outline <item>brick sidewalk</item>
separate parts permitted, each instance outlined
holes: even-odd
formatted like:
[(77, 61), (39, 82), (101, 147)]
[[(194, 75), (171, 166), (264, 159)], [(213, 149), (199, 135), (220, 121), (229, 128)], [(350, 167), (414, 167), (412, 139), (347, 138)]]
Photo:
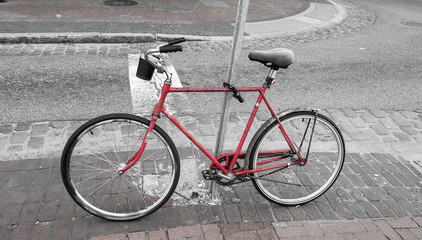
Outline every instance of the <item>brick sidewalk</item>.
[[(234, 24), (236, 16), (238, 1), (234, 0), (224, 0), (212, 1), (208, 0), (172, 1), (167, 0), (134, 2), (139, 4), (128, 6), (107, 6), (104, 1), (65, 0), (48, 2), (37, 0), (32, 0), (10, 1), (0, 2), (0, 33), (69, 33), (65, 35), (73, 35), (70, 33), (130, 33), (175, 34), (207, 36), (233, 36)], [(305, 11), (310, 5), (309, 1), (301, 0), (282, 0), (282, 8), (278, 2), (264, 0), (256, 4), (252, 1), (249, 7), (248, 21), (253, 22), (285, 18)], [(329, 2), (319, 0), (318, 2), (329, 4)]]
[[(360, 152), (364, 153), (381, 152), (400, 154), (422, 154), (421, 144), (422, 140), (422, 110), (416, 111), (397, 111), (374, 109), (328, 109), (321, 112), (333, 119), (341, 129), (347, 145), (347, 152)], [(40, 157), (59, 157), (63, 147), (68, 138), (85, 120), (73, 121), (50, 121), (38, 122), (0, 123), (0, 160), (26, 159)], [(207, 115), (193, 116), (191, 112), (181, 110), (176, 116), (205, 147), (213, 149), (219, 120), (215, 115), (212, 119)], [(230, 119), (229, 136), (228, 141), (235, 143), (239, 140), (238, 132), (242, 132), (250, 114), (240, 114), (233, 113)], [(158, 124), (167, 131), (179, 147), (190, 147), (191, 143), (184, 141), (185, 136), (176, 129), (166, 118), (158, 120)], [(258, 128), (270, 116), (260, 114), (252, 127), (248, 140)], [(146, 112), (141, 114), (148, 117), (150, 113)]]
[(101, 236), (90, 238), (94, 240), (119, 239), (123, 240), (127, 239), (131, 240), (160, 239), (224, 239), (228, 240), (245, 239), (249, 240), (272, 239), (334, 239), (338, 240), (343, 239), (377, 240), (386, 239), (418, 239), (422, 238), (422, 217), (406, 218), (370, 219), (352, 220), (332, 221), (328, 220), (308, 221), (275, 222), (271, 223), (248, 223), (226, 224), (209, 224), (180, 227), (151, 231), (144, 231), (125, 234), (116, 234), (105, 236)]
[[(411, 161), (388, 153), (392, 151), (388, 146), (379, 153), (374, 153), (373, 147), (364, 149), (365, 145), (376, 146), (388, 143), (414, 147), (415, 151), (420, 150), (422, 130), (421, 112), (369, 110), (347, 110), (329, 109), (323, 112), (331, 117), (341, 127), (346, 139), (347, 154), (344, 168), (339, 178), (332, 188), (322, 197), (305, 205), (296, 207), (283, 207), (270, 203), (259, 195), (250, 183), (218, 188), (220, 204), (216, 204), (205, 196), (198, 197), (203, 201), (189, 200), (182, 206), (167, 206), (147, 217), (131, 222), (109, 222), (89, 215), (76, 205), (65, 191), (60, 175), (58, 156), (67, 137), (83, 121), (3, 124), (0, 127), (0, 140), (9, 147), (2, 149), (3, 156), (13, 156), (10, 152), (15, 151), (16, 157), (24, 159), (19, 161), (0, 161), (0, 211), (4, 217), (0, 221), (1, 234), (12, 239), (23, 238), (30, 236), (45, 239), (80, 239), (98, 236), (109, 236), (105, 239), (123, 238), (142, 239), (147, 236), (154, 239), (164, 236), (172, 239), (180, 233), (207, 239), (215, 239), (208, 233), (214, 233), (218, 239), (232, 239), (241, 237), (245, 239), (263, 239), (263, 233), (276, 238), (284, 236), (306, 238), (314, 238), (313, 233), (324, 239), (349, 239), (374, 237), (376, 239), (411, 239), (420, 237), (421, 232), (422, 202), (422, 175)], [(180, 112), (182, 121), (194, 134), (208, 148), (213, 148), (216, 124), (214, 119), (203, 116), (194, 117)], [(204, 156), (195, 148), (185, 143), (184, 136), (178, 135), (175, 129), (170, 127), (168, 122), (160, 121), (159, 124), (167, 130), (179, 148), (182, 163), (187, 160), (195, 162), (199, 166), (206, 167)], [(241, 116), (234, 114), (230, 117), (231, 131), (238, 131), (247, 120)], [(31, 152), (41, 158), (31, 159), (21, 154)], [(207, 191), (202, 179), (197, 185), (204, 186), (200, 194), (205, 195)], [(265, 116), (259, 115), (258, 120), (265, 120)], [(227, 138), (231, 143), (237, 139)]]
[[(211, 204), (205, 201), (199, 204), (186, 203), (182, 206), (166, 206), (145, 218), (128, 222), (110, 222), (91, 216), (73, 202), (65, 190), (61, 181), (58, 158), (0, 162), (0, 211), (3, 216), (0, 221), (0, 231), (3, 239), (83, 239), (99, 236), (108, 236), (104, 239), (123, 238), (127, 236), (131, 239), (143, 239), (148, 235), (150, 239), (181, 239), (194, 236), (206, 239), (268, 239), (262, 236), (285, 237), (319, 237), (323, 239), (366, 239), (371, 236), (377, 239), (400, 239), (400, 235), (407, 239), (416, 239), (421, 236), (422, 204), (422, 174), (408, 162), (399, 160), (390, 154), (348, 154), (343, 171), (336, 183), (321, 197), (305, 205), (294, 207), (284, 207), (270, 203), (257, 193), (250, 182), (232, 187), (217, 187), (222, 204)], [(181, 160), (193, 157), (188, 149), (181, 149)]]

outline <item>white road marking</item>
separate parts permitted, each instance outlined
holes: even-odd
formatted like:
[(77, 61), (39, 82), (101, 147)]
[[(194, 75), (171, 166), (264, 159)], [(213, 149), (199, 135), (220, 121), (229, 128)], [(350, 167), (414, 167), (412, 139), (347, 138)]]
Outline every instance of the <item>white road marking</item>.
[[(166, 78), (165, 74), (160, 74), (155, 72), (151, 81), (146, 81), (136, 77), (136, 73), (140, 56), (140, 54), (128, 54), (129, 72), (129, 78), (132, 101), (133, 111), (134, 114), (141, 115), (150, 114), (158, 100), (160, 92)], [(182, 85), (175, 69), (172, 65), (167, 66), (169, 70), (172, 74), (172, 87), (182, 87)]]

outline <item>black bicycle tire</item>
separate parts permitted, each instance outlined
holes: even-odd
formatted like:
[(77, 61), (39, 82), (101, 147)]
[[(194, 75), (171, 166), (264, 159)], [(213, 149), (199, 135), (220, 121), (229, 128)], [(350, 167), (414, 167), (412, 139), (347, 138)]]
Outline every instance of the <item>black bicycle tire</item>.
[(68, 193), (77, 204), (86, 211), (93, 215), (104, 219), (116, 221), (123, 221), (139, 219), (139, 218), (144, 217), (156, 211), (167, 202), (174, 192), (178, 183), (180, 175), (180, 158), (176, 147), (173, 141), (165, 131), (157, 125), (155, 125), (153, 131), (164, 139), (170, 148), (174, 158), (175, 177), (168, 193), (159, 204), (144, 214), (135, 217), (118, 219), (102, 215), (99, 214), (86, 207), (78, 197), (74, 189), (70, 183), (71, 180), (69, 174), (69, 162), (73, 148), (77, 141), (77, 140), (82, 133), (91, 126), (104, 121), (116, 119), (125, 119), (135, 121), (149, 127), (150, 121), (142, 117), (130, 114), (120, 113), (114, 113), (100, 116), (90, 120), (79, 127), (71, 136), (67, 142), (63, 151), (61, 159), (61, 165), (60, 165), (62, 180)]
[[(284, 205), (299, 205), (307, 203), (316, 199), (323, 195), (327, 191), (328, 191), (335, 182), (340, 175), (345, 159), (345, 146), (344, 139), (338, 126), (330, 119), (322, 114), (318, 113), (318, 117), (323, 119), (335, 130), (340, 141), (342, 158), (340, 162), (340, 166), (333, 180), (329, 184), (327, 188), (316, 196), (298, 204), (289, 204), (277, 202), (266, 195), (257, 184), (257, 179), (252, 178), (252, 181), (255, 188), (260, 194), (262, 196), (266, 199), (277, 204)], [(247, 154), (249, 168), (251, 171), (254, 167), (254, 161), (257, 161), (252, 157), (254, 156), (260, 142), (261, 142), (262, 138), (266, 136), (267, 132), (271, 130), (274, 126), (278, 124), (277, 120), (273, 118), (273, 121), (264, 123), (263, 127), (258, 130), (250, 143), (251, 147)], [(300, 115), (306, 115), (315, 116), (315, 112), (311, 111), (294, 111), (280, 117), (279, 118), (280, 121), (284, 121), (287, 119)]]

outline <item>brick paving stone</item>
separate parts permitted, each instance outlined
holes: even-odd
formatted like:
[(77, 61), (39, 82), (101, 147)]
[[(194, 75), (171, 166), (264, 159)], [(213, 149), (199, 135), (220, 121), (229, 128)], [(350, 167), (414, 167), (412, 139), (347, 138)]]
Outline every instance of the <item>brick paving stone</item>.
[(59, 201), (57, 200), (53, 200), (55, 201), (43, 202), (41, 203), (38, 216), (37, 215), (37, 220), (43, 222), (52, 221), (55, 219), (57, 210), (59, 203)]
[(270, 205), (265, 203), (255, 203), (254, 206), (258, 216), (261, 221), (266, 221), (266, 222), (270, 221), (274, 221), (273, 214), (270, 208)]
[(1, 150), (6, 149), (8, 142), (8, 137), (6, 136), (0, 136), (0, 151), (3, 151)]
[(379, 119), (379, 120), (386, 128), (391, 130), (395, 130), (399, 129), (399, 126), (392, 120), (388, 118), (381, 118), (383, 119)]
[(391, 210), (392, 211), (399, 217), (404, 217), (408, 216), (408, 212), (403, 208), (401, 204), (398, 204), (400, 203), (395, 201), (389, 200), (385, 200), (383, 201)]
[(14, 132), (11, 136), (10, 140), (10, 144), (22, 144), (27, 138), (29, 134), (30, 133), (24, 132)]
[(148, 229), (151, 230), (161, 229), (164, 224), (163, 225), (163, 220), (164, 216), (162, 210), (162, 208), (160, 208), (160, 209), (154, 212), (154, 214), (149, 215), (144, 218), (147, 223), (148, 221)]
[(148, 234), (148, 239), (161, 240), (166, 240), (167, 238), (167, 234), (165, 230), (156, 230), (154, 231), (149, 231)]
[(303, 208), (307, 214), (308, 218), (311, 220), (316, 220), (323, 219), (323, 215), (322, 214), (319, 210), (315, 202), (310, 202), (301, 206), (303, 207)]
[(293, 220), (293, 219), (287, 207), (279, 205), (279, 204), (270, 203), (275, 217), (277, 221), (289, 221)]
[(240, 231), (238, 227), (238, 224), (219, 224), (220, 229), (223, 236), (224, 237), (225, 237), (232, 234), (236, 233)]
[(406, 201), (406, 199), (399, 191), (398, 192), (396, 188), (389, 186), (384, 186), (383, 188), (387, 194), (388, 194), (394, 199), (397, 201)]
[(88, 238), (91, 226), (91, 217), (84, 217), (82, 218), (78, 218), (73, 220), (71, 230), (72, 228), (71, 237), (73, 239), (79, 239)]
[(387, 222), (391, 227), (395, 229), (400, 228), (416, 228), (419, 226), (410, 218), (398, 218), (394, 219), (388, 219), (386, 220)]
[(304, 209), (300, 206), (292, 207), (294, 206), (290, 207), (289, 206), (288, 210), (293, 219), (292, 220), (296, 221), (309, 220), (307, 215)]
[(310, 237), (323, 236), (323, 231), (322, 231), (317, 223), (318, 222), (312, 221), (303, 221), (302, 223), (305, 229)]
[(180, 222), (181, 220), (179, 212), (177, 208), (175, 207), (164, 207), (166, 208), (162, 208), (162, 213), (165, 217), (163, 219), (163, 225), (169, 228), (173, 228), (179, 226), (180, 226)]
[(389, 239), (393, 240), (398, 239), (396, 240), (401, 239), (401, 238), (394, 229), (390, 226), (386, 220), (380, 219), (382, 220), (376, 220), (374, 221), (377, 226), (380, 230), (380, 231), (386, 235), (388, 239)]
[(371, 175), (367, 175), (365, 174), (360, 176), (363, 182), (365, 182), (366, 186), (373, 187), (379, 187), (379, 185), (375, 180), (374, 182), (374, 178), (378, 178), (376, 177), (380, 175), (372, 175), (372, 178)]
[(37, 217), (39, 213), (40, 205), (39, 203), (25, 203), (22, 208), (21, 212), (19, 216), (18, 222), (20, 223), (24, 223), (31, 222), (31, 223), (36, 222)]
[(222, 206), (215, 205), (211, 207), (213, 212), (215, 217), (216, 217), (216, 221), (220, 223), (227, 223), (226, 216), (225, 218), (224, 212)]
[(377, 118), (385, 118), (389, 116), (389, 114), (385, 111), (381, 109), (376, 109), (370, 108), (369, 111), (371, 114)]
[(18, 123), (15, 128), (16, 131), (26, 131), (30, 130), (30, 129), (32, 125), (32, 123), (28, 122), (20, 122), (22, 123)]
[(223, 206), (223, 210), (224, 212), (228, 223), (238, 223), (242, 222), (242, 220), (240, 212), (238, 205), (232, 204), (230, 205), (225, 205)]
[(303, 237), (308, 236), (308, 231), (307, 233), (306, 229), (302, 226), (298, 227), (281, 227), (275, 228), (275, 230), (279, 238), (286, 238)]
[(7, 150), (9, 152), (23, 152), (23, 146), (21, 145), (15, 145), (13, 146), (9, 146)]
[(357, 128), (365, 128), (367, 125), (366, 121), (365, 123), (361, 118), (352, 118), (348, 120)]
[(202, 232), (200, 224), (195, 226), (187, 226), (174, 228), (170, 228), (168, 229), (168, 233), (169, 239), (181, 239), (197, 237), (202, 237)]
[(359, 219), (358, 221), (363, 225), (366, 230), (366, 231), (370, 232), (374, 232), (379, 231), (376, 225), (372, 219)]
[(398, 234), (403, 238), (401, 239), (411, 240), (415, 240), (419, 239), (415, 237), (409, 229), (395, 229)]
[(11, 189), (0, 190), (0, 199), (3, 204), (21, 204), (25, 202), (27, 198), (27, 188), (25, 187), (15, 187)]
[(0, 225), (12, 225), (17, 223), (19, 216), (20, 213), (22, 208), (22, 204), (9, 204), (1, 206), (0, 207), (0, 212), (2, 217), (0, 220)]
[(345, 117), (352, 118), (356, 118), (358, 116), (356, 112), (357, 111), (355, 111), (352, 109), (342, 109), (343, 113), (347, 116)]
[(49, 128), (50, 123), (37, 123), (39, 124), (34, 124), (32, 127), (31, 135), (43, 135), (47, 133)]
[(259, 218), (257, 213), (253, 204), (249, 203), (245, 203), (245, 204), (242, 203), (238, 205), (242, 218), (243, 222), (255, 222), (259, 221)]
[(420, 119), (421, 115), (421, 114), (416, 112), (410, 111), (400, 111), (400, 112), (405, 118), (412, 119)]
[(70, 239), (71, 235), (71, 227), (70, 229), (71, 223), (71, 219), (56, 219), (53, 226), (53, 231), (54, 231), (52, 235), (52, 239)]
[(44, 137), (30, 137), (29, 139), (28, 146), (29, 148), (36, 149), (41, 149), (44, 145)]
[(331, 236), (336, 235), (337, 237), (338, 233), (338, 232), (336, 228), (333, 224), (323, 224), (319, 223), (319, 225), (325, 236)]
[(385, 240), (389, 239), (385, 237), (385, 235), (379, 232), (363, 232), (361, 233), (355, 233), (353, 234), (356, 239), (361, 240), (369, 240), (367, 239), (374, 240)]
[(215, 223), (217, 222), (216, 215), (215, 216), (213, 210), (211, 207), (203, 205), (194, 205), (193, 208), (199, 219), (199, 223), (202, 224), (208, 224)]
[(354, 219), (355, 217), (352, 213), (346, 206), (344, 203), (340, 202), (330, 202), (330, 204), (333, 208), (335, 212), (336, 212), (340, 219)]
[(316, 204), (321, 212), (325, 219), (330, 220), (338, 219), (337, 215), (336, 214), (333, 210), (329, 202), (316, 202)]
[(278, 239), (277, 235), (274, 229), (261, 229), (263, 230), (258, 230), (257, 233), (259, 237), (259, 239), (263, 239), (272, 240)]
[(358, 203), (364, 210), (367, 215), (371, 218), (381, 218), (383, 217), (381, 213), (377, 210), (372, 203), (372, 202), (363, 201), (359, 201)]
[(7, 226), (7, 227), (9, 231), (10, 237), (11, 235), (10, 239), (26, 239), (24, 238), (29, 239), (28, 236), (31, 236), (33, 231), (34, 225), (33, 223), (29, 224), (23, 224), (17, 225), (11, 226), (13, 227)]
[(360, 114), (360, 117), (367, 123), (374, 123), (378, 122), (377, 118), (373, 117), (375, 116), (371, 114), (372, 113), (368, 111), (364, 111), (364, 112)]
[(371, 126), (378, 135), (389, 135), (390, 133), (390, 131), (382, 125), (378, 124), (374, 125), (371, 125)]
[(411, 228), (413, 229), (409, 229), (412, 234), (418, 239), (422, 239), (422, 228)]
[(144, 232), (133, 232), (128, 234), (128, 239), (131, 240), (144, 240), (148, 239), (146, 237), (146, 233)]
[(13, 132), (13, 125), (9, 124), (2, 124), (4, 125), (0, 125), (0, 133), (5, 134), (9, 134)]
[(221, 233), (221, 232), (217, 224), (208, 224), (204, 225), (201, 225), (205, 238), (206, 239), (214, 239), (216, 240), (223, 239)]
[(420, 133), (413, 125), (400, 125), (401, 128), (408, 134), (412, 136), (417, 135)]
[(366, 232), (366, 230), (363, 225), (359, 221), (355, 220), (350, 220), (352, 221), (341, 221), (337, 222), (334, 224), (336, 228), (339, 233), (351, 233)]
[(126, 235), (124, 234), (115, 234), (111, 235), (103, 236), (92, 237), (89, 239), (94, 240), (126, 240)]
[(412, 217), (412, 220), (416, 223), (421, 227), (422, 227), (422, 217)]
[[(235, 190), (238, 197), (238, 198), (242, 200), (242, 202), (251, 203), (253, 203), (251, 194), (250, 193), (250, 188), (246, 187), (237, 187), (233, 189)], [(251, 190), (255, 191), (257, 190), (253, 189)]]
[(381, 201), (371, 201), (371, 202), (376, 209), (380, 212), (383, 217), (388, 217), (386, 218), (393, 217), (397, 217), (397, 216), (384, 202), (380, 200)]
[(200, 223), (199, 220), (199, 219), (195, 211), (194, 211), (192, 206), (181, 206), (177, 208), (180, 216), (180, 221), (179, 225), (184, 226), (188, 225), (188, 226), (192, 225), (196, 225)]
[(394, 112), (394, 113), (390, 115), (390, 116), (396, 124), (406, 124), (408, 121), (405, 117), (397, 112)]

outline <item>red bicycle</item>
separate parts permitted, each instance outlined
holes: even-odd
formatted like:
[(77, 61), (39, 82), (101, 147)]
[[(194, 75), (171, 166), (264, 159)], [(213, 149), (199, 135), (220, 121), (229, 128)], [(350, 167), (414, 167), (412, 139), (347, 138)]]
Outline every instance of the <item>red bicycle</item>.
[[(211, 161), (209, 169), (202, 171), (203, 177), (222, 185), (230, 185), (251, 180), (258, 192), (267, 199), (278, 204), (291, 205), (304, 204), (317, 198), (326, 192), (333, 184), (340, 174), (345, 159), (345, 144), (339, 128), (329, 119), (315, 110), (290, 111), (279, 114), (275, 114), (265, 96), (266, 91), (274, 84), (277, 70), (287, 68), (293, 61), (293, 52), (286, 49), (275, 49), (267, 51), (254, 51), (249, 54), (250, 60), (262, 63), (270, 69), (262, 87), (237, 87), (226, 84), (221, 88), (172, 88), (171, 74), (167, 69), (160, 53), (182, 51), (180, 44), (185, 39), (178, 39), (163, 46), (148, 50), (140, 62), (137, 76), (150, 81), (154, 69), (168, 76), (162, 88), (161, 95), (150, 120), (139, 116), (127, 114), (109, 114), (92, 119), (76, 130), (68, 141), (64, 149), (61, 161), (61, 173), (65, 187), (77, 204), (90, 213), (99, 217), (112, 220), (131, 220), (151, 214), (167, 202), (175, 190), (180, 174), (180, 160), (176, 146), (165, 131), (155, 123), (163, 114), (194, 143)], [(243, 101), (240, 92), (255, 92), (259, 94), (235, 153), (227, 153), (215, 158), (173, 117), (167, 113), (164, 105), (168, 92), (232, 92), (239, 101)], [(245, 153), (241, 150), (259, 107), (263, 100), (272, 116), (255, 134)]]

